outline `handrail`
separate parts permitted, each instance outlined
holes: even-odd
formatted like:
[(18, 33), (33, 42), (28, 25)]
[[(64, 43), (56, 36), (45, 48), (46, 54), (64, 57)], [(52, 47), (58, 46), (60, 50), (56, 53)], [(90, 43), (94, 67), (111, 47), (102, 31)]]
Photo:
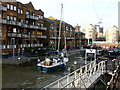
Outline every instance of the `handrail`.
[(98, 63), (97, 64), (95, 59), (94, 61), (93, 61), (86, 65), (80, 68), (65, 76), (50, 84), (44, 87), (45, 88), (43, 89), (48, 88), (52, 87), (51, 88), (53, 87), (63, 89), (61, 88), (66, 88), (71, 86), (72, 88), (72, 86), (76, 87), (80, 85), (77, 84), (81, 84), (85, 86), (83, 87), (86, 88), (88, 87), (87, 82), (90, 82), (92, 85), (93, 81), (91, 80), (90, 80), (92, 76), (98, 75), (98, 78), (101, 74), (105, 73), (105, 69), (106, 69), (105, 65), (105, 61), (102, 61)]

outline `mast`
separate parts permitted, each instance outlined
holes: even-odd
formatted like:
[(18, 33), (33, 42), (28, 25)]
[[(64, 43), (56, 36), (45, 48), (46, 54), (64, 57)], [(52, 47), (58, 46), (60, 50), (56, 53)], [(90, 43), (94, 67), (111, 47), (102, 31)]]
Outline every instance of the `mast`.
[(60, 43), (60, 38), (61, 30), (62, 18), (63, 6), (63, 4), (61, 4), (61, 10), (60, 19), (59, 32), (58, 45), (58, 51), (59, 53)]

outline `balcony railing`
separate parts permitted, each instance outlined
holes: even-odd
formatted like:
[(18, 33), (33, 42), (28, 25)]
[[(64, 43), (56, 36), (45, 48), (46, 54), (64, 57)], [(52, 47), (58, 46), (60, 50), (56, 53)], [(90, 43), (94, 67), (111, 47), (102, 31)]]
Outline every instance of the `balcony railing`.
[(38, 26), (34, 25), (29, 25), (30, 28), (34, 29), (38, 29)]
[(45, 27), (39, 27), (39, 29), (43, 30), (47, 30), (47, 28)]
[(6, 45), (1, 45), (2, 49), (6, 49)]
[(22, 26), (22, 22), (17, 22), (17, 26)]
[(36, 35), (31, 35), (31, 38), (36, 38)]
[(18, 48), (22, 48), (24, 46), (22, 44), (18, 44)]
[(38, 16), (26, 15), (26, 18), (30, 19), (39, 20)]
[(5, 19), (3, 19), (2, 22), (4, 24), (14, 25), (26, 28), (37, 29), (43, 30), (47, 30), (47, 28), (46, 27), (42, 27), (35, 25), (28, 25), (21, 22), (13, 21), (8, 21)]
[(37, 36), (37, 38), (47, 38), (47, 36), (45, 35), (40, 35), (42, 36)]
[(25, 37), (26, 38), (30, 38), (30, 35), (24, 34), (22, 34), (23, 39)]
[(2, 20), (3, 25), (4, 24), (7, 24), (7, 20)]
[(28, 25), (27, 24), (23, 24), (23, 27), (28, 28)]
[(7, 49), (11, 49), (16, 48), (16, 45), (7, 45)]
[[(50, 39), (59, 39), (59, 37), (50, 37)], [(60, 38), (61, 40), (61, 37)]]
[(7, 33), (7, 37), (17, 37), (17, 34), (15, 33)]
[(1, 5), (0, 8), (0, 10), (5, 11), (7, 11), (7, 7)]
[(8, 21), (5, 23), (12, 25), (16, 25), (16, 21)]

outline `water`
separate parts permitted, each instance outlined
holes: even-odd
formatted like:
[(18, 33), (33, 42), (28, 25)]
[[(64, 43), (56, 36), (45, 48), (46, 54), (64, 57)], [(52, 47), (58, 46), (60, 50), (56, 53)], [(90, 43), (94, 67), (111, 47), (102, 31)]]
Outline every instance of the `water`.
[[(3, 88), (41, 88), (60, 78), (64, 76), (69, 73), (71, 72), (67, 70), (68, 67), (72, 68), (72, 70), (80, 67), (85, 64), (84, 63), (84, 62), (80, 57), (82, 56), (79, 54), (75, 55), (69, 57), (69, 61), (67, 65), (67, 68), (64, 70), (57, 72), (59, 71), (55, 72), (45, 73), (41, 73), (41, 72), (37, 70), (35, 63), (28, 66), (13, 66), (9, 65), (2, 68), (2, 70), (3, 72), (2, 71), (3, 77), (2, 76), (3, 81), (2, 84)], [(75, 64), (74, 66), (73, 62), (77, 62), (76, 66)]]

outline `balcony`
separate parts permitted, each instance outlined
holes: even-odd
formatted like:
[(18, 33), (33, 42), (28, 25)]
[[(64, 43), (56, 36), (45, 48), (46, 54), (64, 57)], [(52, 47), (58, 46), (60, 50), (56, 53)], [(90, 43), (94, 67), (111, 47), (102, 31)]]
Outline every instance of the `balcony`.
[(25, 38), (30, 38), (30, 35), (24, 34), (22, 34), (22, 37)]
[(28, 28), (28, 25), (27, 24), (23, 24), (23, 27)]
[(18, 44), (18, 48), (22, 48), (24, 46), (22, 44)]
[[(59, 37), (50, 37), (50, 39), (59, 39)], [(61, 37), (60, 38), (61, 40)]]
[(11, 49), (16, 48), (16, 45), (7, 45), (7, 49)]
[(17, 34), (15, 33), (7, 33), (7, 37), (17, 37)]
[(5, 49), (6, 49), (6, 45), (0, 45), (0, 48)]
[(31, 38), (36, 38), (36, 35), (31, 35)]
[(42, 36), (37, 36), (37, 38), (47, 38), (47, 36), (45, 35), (40, 35)]
[(17, 22), (17, 26), (22, 26), (22, 22)]
[(30, 28), (34, 29), (38, 29), (38, 26), (34, 25), (29, 25)]
[(4, 24), (7, 24), (7, 20), (2, 20), (3, 25)]
[(45, 27), (39, 27), (39, 29), (43, 30), (47, 30), (47, 28)]
[(26, 15), (26, 18), (35, 20), (39, 20), (38, 16)]
[(17, 34), (17, 37), (22, 37), (22, 35), (21, 34)]
[(3, 6), (0, 6), (0, 10), (5, 11), (7, 11), (7, 7)]
[(23, 47), (30, 47), (30, 44), (23, 44)]
[(35, 47), (35, 44), (31, 44), (31, 47)]

